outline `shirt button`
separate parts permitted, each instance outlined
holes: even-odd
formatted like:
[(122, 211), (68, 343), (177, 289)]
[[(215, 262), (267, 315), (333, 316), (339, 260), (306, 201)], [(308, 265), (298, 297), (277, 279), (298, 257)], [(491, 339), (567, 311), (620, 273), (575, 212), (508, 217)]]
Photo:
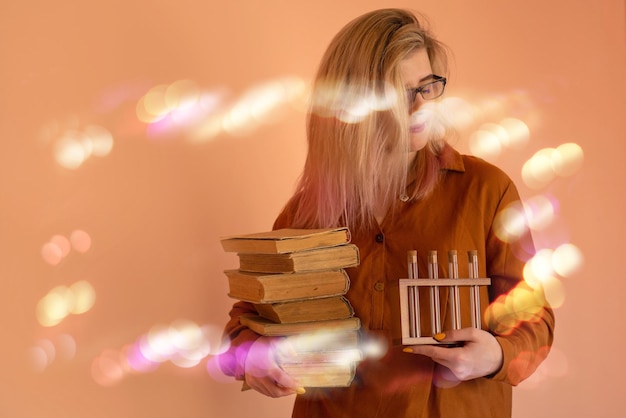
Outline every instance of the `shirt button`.
[(377, 234), (375, 237), (376, 242), (378, 243), (382, 243), (384, 240), (384, 235), (382, 234)]
[(385, 284), (381, 282), (376, 282), (374, 287), (376, 291), (383, 291), (385, 286)]

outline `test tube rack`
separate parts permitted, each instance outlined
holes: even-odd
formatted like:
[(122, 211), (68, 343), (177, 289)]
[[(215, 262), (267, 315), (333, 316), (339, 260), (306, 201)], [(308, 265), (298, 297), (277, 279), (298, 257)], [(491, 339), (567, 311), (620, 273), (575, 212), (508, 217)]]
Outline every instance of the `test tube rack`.
[[(479, 287), (491, 285), (491, 278), (478, 278), (478, 259), (476, 250), (468, 251), (468, 268), (470, 278), (458, 278), (458, 263), (456, 250), (448, 250), (449, 278), (438, 278), (438, 272), (437, 251), (428, 251), (428, 278), (419, 278), (417, 267), (417, 252), (413, 250), (408, 252), (408, 268), (409, 278), (399, 279), (400, 306), (402, 341), (402, 345), (418, 345), (422, 344), (437, 345), (442, 344), (449, 345), (451, 342), (440, 342), (435, 339), (434, 335), (443, 331), (441, 323), (441, 305), (439, 287), (449, 287), (449, 298), (448, 303), (452, 328), (458, 330), (461, 326), (461, 304), (459, 287), (470, 287), (470, 297), (469, 306), (473, 327), (481, 328), (480, 294)], [(419, 296), (420, 288), (428, 291), (430, 296), (429, 311), (431, 322), (431, 335), (422, 335), (422, 329), (420, 315)]]

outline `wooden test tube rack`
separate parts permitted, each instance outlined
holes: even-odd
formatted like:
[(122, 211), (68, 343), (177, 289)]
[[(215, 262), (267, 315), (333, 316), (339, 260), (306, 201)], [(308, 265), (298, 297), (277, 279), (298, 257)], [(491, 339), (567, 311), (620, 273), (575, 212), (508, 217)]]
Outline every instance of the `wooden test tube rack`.
[[(470, 287), (470, 298), (469, 302), (471, 311), (472, 327), (481, 328), (480, 299), (479, 287), (491, 285), (491, 278), (478, 278), (478, 271), (476, 251), (468, 251), (469, 278), (458, 278), (458, 273), (456, 257), (456, 251), (452, 250), (448, 253), (451, 278), (438, 278), (438, 271), (433, 271), (432, 267), (437, 268), (437, 256), (435, 251), (429, 252), (429, 278), (418, 278), (416, 264), (411, 265), (411, 259), (416, 260), (415, 250), (409, 252), (409, 278), (399, 279), (400, 306), (402, 341), (402, 345), (412, 345), (427, 344), (434, 345), (443, 344), (447, 345), (451, 342), (439, 342), (433, 338), (434, 334), (443, 330), (434, 328), (436, 332), (429, 336), (421, 335), (420, 315), (418, 301), (420, 288), (428, 289), (429, 293), (439, 295), (439, 287), (450, 287), (450, 296), (448, 302), (450, 309), (453, 328), (460, 328), (460, 316), (461, 302), (458, 296), (458, 287)], [(430, 304), (430, 319), (433, 327), (441, 327), (441, 309), (439, 297), (431, 297)]]

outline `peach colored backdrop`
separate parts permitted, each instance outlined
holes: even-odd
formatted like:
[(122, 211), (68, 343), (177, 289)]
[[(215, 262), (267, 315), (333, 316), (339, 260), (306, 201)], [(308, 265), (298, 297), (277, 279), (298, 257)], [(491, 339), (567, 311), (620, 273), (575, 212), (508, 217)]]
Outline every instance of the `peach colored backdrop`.
[[(293, 398), (269, 399), (252, 392), (240, 393), (240, 385), (212, 373), (211, 360), (230, 305), (223, 269), (237, 267), (236, 256), (221, 252), (219, 236), (266, 230), (292, 190), (305, 156), (304, 119), (300, 99), (326, 45), (341, 26), (360, 13), (393, 4), (382, 0), (337, 1), (251, 0), (26, 1), (6, 0), (0, 4), (0, 266), (1, 286), (0, 417), (288, 417)], [(424, 0), (394, 2), (393, 6), (415, 8), (429, 16), (436, 34), (453, 48), (455, 59), (448, 95), (465, 98), (474, 108), (456, 146), (468, 153), (474, 132), (484, 124), (512, 116), (526, 123), (530, 132), (527, 144), (485, 156), (512, 176), (525, 200), (538, 195), (551, 198), (555, 215), (535, 232), (540, 249), (571, 243), (583, 254), (579, 268), (556, 280), (550, 294), (556, 305), (557, 331), (553, 353), (537, 375), (514, 390), (515, 417), (623, 417), (625, 287), (623, 245), (626, 179), (626, 14), (623, 0), (498, 1)], [(585, 162), (573, 172), (547, 178), (540, 187), (525, 185), (521, 168), (538, 150), (567, 143), (580, 145)], [(151, 364), (131, 355), (139, 347), (152, 349)], [(195, 98), (187, 108), (183, 98)]]

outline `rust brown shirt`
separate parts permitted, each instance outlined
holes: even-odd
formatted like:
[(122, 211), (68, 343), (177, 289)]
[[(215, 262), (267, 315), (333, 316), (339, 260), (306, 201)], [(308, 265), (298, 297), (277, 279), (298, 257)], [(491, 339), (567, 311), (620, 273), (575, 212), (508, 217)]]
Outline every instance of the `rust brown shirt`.
[[(494, 220), (500, 211), (519, 200), (518, 192), (509, 177), (499, 169), (481, 159), (461, 155), (448, 146), (442, 154), (443, 178), (431, 196), (419, 201), (398, 202), (396, 208), (388, 213), (381, 224), (364, 231), (353, 232), (352, 242), (359, 247), (361, 259), (360, 266), (348, 270), (352, 282), (347, 296), (362, 324), (363, 337), (385, 341), (389, 349), (382, 358), (366, 360), (359, 365), (353, 384), (349, 388), (311, 389), (296, 398), (293, 417), (451, 417), (502, 418), (511, 416), (512, 387), (530, 375), (547, 354), (553, 338), (554, 317), (542, 294), (526, 286), (522, 278), (525, 262), (535, 253), (529, 233), (512, 242), (503, 242), (494, 233)], [(432, 249), (445, 256), (449, 250), (457, 250), (459, 255), (459, 277), (469, 277), (465, 255), (468, 250), (478, 250), (479, 277), (490, 277), (493, 285), (481, 288), (483, 327), (495, 335), (503, 350), (505, 364), (495, 375), (463, 382), (453, 382), (427, 357), (402, 352), (401, 339), (398, 279), (407, 277), (407, 254), (408, 250), (417, 250), (419, 270), (422, 277), (427, 270), (427, 254)], [(238, 302), (233, 307), (226, 331), (236, 347), (257, 336), (237, 323), (238, 316), (253, 311), (251, 304)], [(243, 374), (243, 358), (232, 358), (225, 366), (225, 372), (241, 378)], [(292, 214), (288, 206), (275, 222), (274, 228), (289, 227)], [(448, 292), (442, 287), (442, 313), (444, 328), (449, 327), (447, 303)], [(448, 277), (447, 256), (440, 257), (440, 277)], [(463, 308), (462, 325), (469, 326), (471, 320), (469, 310)], [(420, 303), (423, 308), (429, 304), (427, 292), (420, 291)], [(429, 318), (422, 309), (422, 324), (429, 324)], [(462, 287), (461, 299), (469, 298), (467, 288)]]

